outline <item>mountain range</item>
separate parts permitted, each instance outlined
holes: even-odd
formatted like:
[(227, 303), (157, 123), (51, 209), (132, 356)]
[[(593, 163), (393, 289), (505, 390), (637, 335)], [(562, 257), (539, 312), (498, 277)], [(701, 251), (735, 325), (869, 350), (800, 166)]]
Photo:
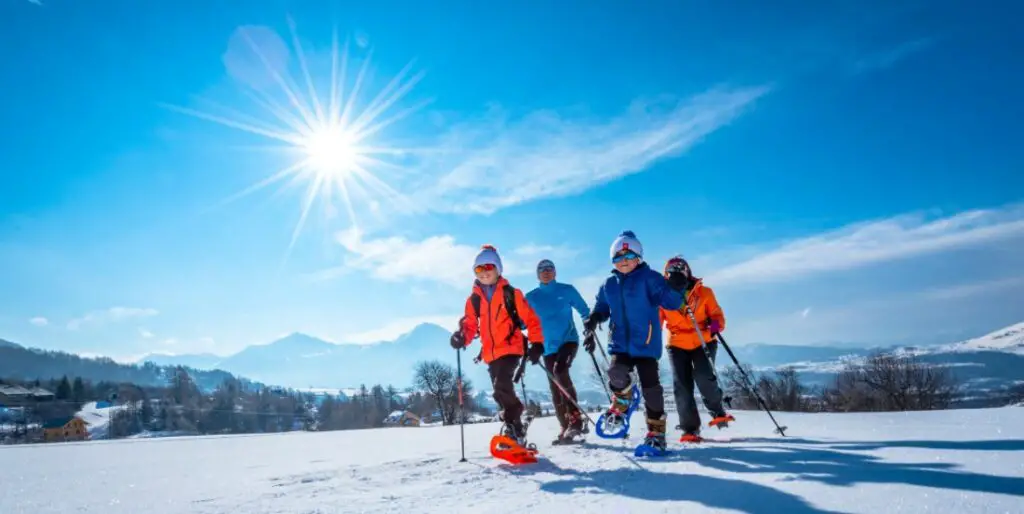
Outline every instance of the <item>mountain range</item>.
[[(398, 388), (411, 387), (416, 362), (434, 359), (455, 364), (448, 340), (450, 333), (437, 325), (422, 324), (395, 340), (371, 344), (334, 344), (305, 334), (295, 333), (268, 344), (250, 346), (235, 354), (224, 357), (207, 354), (181, 355), (177, 356), (151, 355), (141, 359), (163, 365), (180, 364), (200, 369), (219, 369), (265, 383), (298, 388), (318, 387), (351, 388), (361, 385), (390, 384)], [(879, 350), (910, 353), (929, 363), (949, 367), (957, 377), (969, 383), (973, 388), (996, 389), (1024, 379), (1024, 322), (976, 338), (947, 345), (890, 347), (836, 347), (763, 344), (735, 344), (731, 347), (740, 361), (762, 372), (792, 365), (808, 385), (823, 385), (829, 382), (848, 360), (862, 359)], [(603, 392), (603, 388), (594, 377), (593, 365), (588, 355), (581, 351), (572, 367), (574, 380), (580, 391)], [(489, 380), (484, 364), (473, 364), (477, 343), (461, 355), (464, 376), (473, 381), (477, 391), (490, 391)], [(531, 390), (548, 391), (546, 376), (539, 367), (527, 366), (526, 384)], [(722, 351), (717, 364), (720, 370), (733, 364)], [(671, 384), (669, 369), (665, 362), (662, 379), (667, 387)]]

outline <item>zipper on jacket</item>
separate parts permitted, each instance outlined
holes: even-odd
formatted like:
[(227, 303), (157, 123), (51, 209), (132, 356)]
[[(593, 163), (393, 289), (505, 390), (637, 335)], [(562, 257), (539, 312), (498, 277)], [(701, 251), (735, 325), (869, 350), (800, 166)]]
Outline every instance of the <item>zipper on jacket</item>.
[(489, 318), (492, 318), (493, 307), (493, 303), (494, 295), (498, 294), (497, 286), (493, 294), (492, 293), (491, 301), (488, 301), (488, 330), (491, 340), (491, 357), (493, 361), (495, 354), (495, 339), (493, 333), (493, 328), (494, 320)]
[(645, 346), (649, 346), (650, 341), (652, 336), (652, 331), (653, 327), (650, 321), (649, 323), (649, 327), (646, 342), (645, 341)]
[(625, 329), (625, 345), (628, 349), (631, 343), (630, 326), (626, 313), (625, 294), (625, 289), (624, 285), (626, 280), (628, 277), (624, 275), (622, 281), (620, 281), (620, 302)]

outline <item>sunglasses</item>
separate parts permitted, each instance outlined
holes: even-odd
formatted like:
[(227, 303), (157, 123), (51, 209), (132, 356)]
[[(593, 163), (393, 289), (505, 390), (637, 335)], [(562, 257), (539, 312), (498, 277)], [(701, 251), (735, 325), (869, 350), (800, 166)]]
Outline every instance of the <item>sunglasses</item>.
[(637, 255), (631, 251), (627, 251), (622, 253), (617, 254), (613, 257), (612, 262), (616, 264), (624, 260), (629, 259), (633, 259), (637, 258)]
[(538, 268), (538, 273), (550, 272), (554, 272), (556, 268), (552, 267), (541, 267), (543, 268)]
[(475, 273), (481, 273), (485, 271), (492, 271), (497, 269), (496, 265), (487, 263), (489, 264), (476, 265), (474, 269)]

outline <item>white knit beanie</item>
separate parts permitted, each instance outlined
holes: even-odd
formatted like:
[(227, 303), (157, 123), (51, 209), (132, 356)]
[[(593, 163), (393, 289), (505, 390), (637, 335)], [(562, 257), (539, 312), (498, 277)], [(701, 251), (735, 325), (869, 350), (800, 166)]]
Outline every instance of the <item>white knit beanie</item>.
[(643, 257), (643, 247), (632, 231), (626, 230), (619, 234), (619, 235), (613, 242), (610, 249), (610, 257), (614, 258), (616, 254), (624, 250), (628, 250), (631, 251), (641, 258)]
[(483, 245), (480, 252), (476, 256), (473, 267), (474, 267), (484, 264), (492, 264), (496, 266), (499, 275), (503, 274), (503, 269), (501, 259), (496, 248), (490, 245)]

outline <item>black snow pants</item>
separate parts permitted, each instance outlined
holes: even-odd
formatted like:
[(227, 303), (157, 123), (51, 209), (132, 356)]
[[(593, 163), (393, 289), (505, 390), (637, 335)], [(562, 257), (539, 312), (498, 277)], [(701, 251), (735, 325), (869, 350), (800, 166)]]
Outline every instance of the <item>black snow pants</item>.
[(635, 357), (625, 354), (611, 354), (611, 364), (608, 370), (609, 386), (614, 391), (621, 391), (629, 386), (630, 380), (629, 374), (635, 366), (639, 378), (647, 419), (660, 419), (664, 414), (664, 392), (660, 381), (659, 364), (657, 359), (645, 357)]
[(701, 422), (694, 393), (696, 387), (700, 392), (705, 406), (713, 417), (724, 416), (723, 393), (714, 377), (714, 362), (718, 345), (717, 340), (706, 344), (712, 360), (709, 361), (702, 348), (689, 350), (673, 347), (669, 348), (670, 358), (674, 376), (674, 395), (679, 415), (681, 429), (685, 432), (698, 432), (701, 426)]
[(520, 418), (525, 407), (516, 394), (513, 380), (516, 371), (521, 363), (522, 357), (518, 355), (506, 355), (491, 362), (488, 367), (493, 393), (493, 398), (503, 413), (502, 419), (510, 422), (517, 426), (521, 426)]
[(569, 394), (573, 401), (569, 401), (555, 383), (549, 379), (549, 384), (557, 418), (563, 430), (567, 427), (567, 416), (578, 411), (572, 402), (578, 402), (577, 393), (569, 373), (570, 368), (578, 350), (578, 342), (566, 342), (560, 346), (557, 353), (544, 356), (544, 365), (550, 371)]

